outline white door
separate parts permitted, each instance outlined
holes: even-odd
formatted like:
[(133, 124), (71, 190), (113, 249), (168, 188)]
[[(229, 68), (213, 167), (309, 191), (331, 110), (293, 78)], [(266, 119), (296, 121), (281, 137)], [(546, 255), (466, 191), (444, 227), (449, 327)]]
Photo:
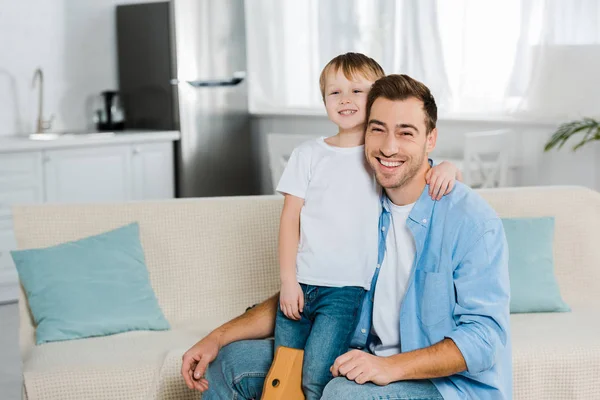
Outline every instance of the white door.
[(10, 218), (10, 207), (15, 204), (20, 204), (43, 203), (43, 193), (42, 160), (42, 154), (39, 150), (29, 152), (0, 154), (0, 218)]
[(46, 202), (70, 203), (97, 202), (116, 202), (127, 201), (132, 198), (131, 181), (131, 147), (127, 144), (110, 146), (54, 150), (48, 150), (44, 152), (44, 171), (46, 195)]
[(9, 252), (17, 247), (12, 227), (11, 206), (20, 204), (43, 203), (42, 151), (31, 151), (29, 152), (7, 153), (0, 153), (0, 303), (7, 301), (13, 301), (17, 296), (17, 274)]
[(132, 145), (133, 185), (133, 198), (137, 200), (162, 199), (174, 198), (174, 167), (173, 142), (166, 142), (164, 143), (150, 143), (146, 144)]

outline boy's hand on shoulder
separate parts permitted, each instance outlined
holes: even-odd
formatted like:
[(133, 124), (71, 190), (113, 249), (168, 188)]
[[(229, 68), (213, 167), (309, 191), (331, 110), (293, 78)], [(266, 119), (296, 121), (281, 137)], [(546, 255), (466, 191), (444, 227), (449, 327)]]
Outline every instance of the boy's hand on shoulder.
[(461, 179), (462, 175), (457, 166), (444, 160), (442, 163), (431, 168), (426, 175), (426, 183), (429, 184), (429, 194), (433, 200), (440, 200), (443, 196), (448, 194), (453, 190), (456, 179)]
[(304, 303), (304, 295), (300, 284), (295, 280), (282, 281), (280, 297), (280, 307), (282, 312), (289, 318), (295, 320), (299, 320), (303, 311)]

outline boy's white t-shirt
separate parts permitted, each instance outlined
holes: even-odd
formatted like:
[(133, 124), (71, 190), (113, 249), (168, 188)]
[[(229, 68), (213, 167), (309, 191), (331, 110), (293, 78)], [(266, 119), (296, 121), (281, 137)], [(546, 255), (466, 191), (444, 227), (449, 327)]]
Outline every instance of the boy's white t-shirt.
[(389, 356), (400, 353), (400, 312), (403, 299), (406, 293), (416, 253), (416, 249), (413, 236), (406, 224), (407, 219), (414, 205), (399, 206), (386, 199), (388, 205), (391, 212), (391, 225), (386, 238), (386, 251), (379, 274), (374, 295), (373, 316), (373, 322), (372, 329), (381, 342), (371, 349), (377, 356)]
[(328, 145), (323, 137), (303, 143), (293, 151), (277, 187), (277, 192), (293, 195), (304, 199), (300, 217), (300, 239), (297, 257), (297, 278), (300, 283), (330, 287), (361, 286), (368, 290), (377, 261), (378, 235), (378, 223), (381, 206), (378, 186), (364, 155), (364, 146), (341, 148)]

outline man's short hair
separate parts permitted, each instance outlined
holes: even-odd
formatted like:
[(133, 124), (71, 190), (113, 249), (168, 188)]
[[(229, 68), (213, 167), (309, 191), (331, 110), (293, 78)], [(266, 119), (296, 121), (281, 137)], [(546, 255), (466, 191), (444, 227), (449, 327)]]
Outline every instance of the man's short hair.
[(383, 98), (394, 101), (397, 100), (405, 100), (411, 98), (415, 98), (423, 102), (423, 109), (425, 116), (426, 133), (428, 134), (436, 127), (437, 117), (437, 108), (435, 100), (428, 87), (407, 75), (391, 74), (377, 80), (373, 85), (368, 95), (367, 99), (366, 118), (368, 123), (372, 106), (376, 99)]
[(356, 78), (356, 76), (362, 76), (370, 80), (375, 81), (380, 78), (385, 76), (383, 68), (373, 59), (361, 53), (356, 53), (350, 52), (338, 56), (332, 59), (322, 70), (319, 81), (323, 101), (325, 101), (325, 90), (327, 74), (332, 71), (334, 73), (341, 69), (347, 79), (352, 80)]

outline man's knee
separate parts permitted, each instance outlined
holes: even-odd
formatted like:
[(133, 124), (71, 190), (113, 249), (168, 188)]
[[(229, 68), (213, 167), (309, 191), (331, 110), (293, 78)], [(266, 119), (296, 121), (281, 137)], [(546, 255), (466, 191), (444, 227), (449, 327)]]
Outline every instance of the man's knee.
[(324, 390), (322, 395), (321, 400), (328, 400), (349, 399), (354, 398), (353, 394), (353, 390), (358, 386), (355, 382), (351, 381), (344, 377), (337, 377), (330, 381), (326, 386)]
[(229, 370), (233, 367), (233, 365), (237, 354), (239, 356), (240, 351), (243, 351), (243, 342), (234, 342), (222, 348), (219, 352), (215, 360), (209, 364), (205, 374), (206, 378), (210, 381), (220, 380), (227, 381), (227, 378), (234, 372)]
[(267, 373), (272, 361), (273, 345), (271, 340), (244, 340), (231, 343), (220, 350), (215, 360), (209, 364), (206, 372), (206, 376), (209, 381), (209, 386), (211, 380), (219, 380), (228, 384), (233, 384), (236, 377), (248, 372), (254, 374)]

